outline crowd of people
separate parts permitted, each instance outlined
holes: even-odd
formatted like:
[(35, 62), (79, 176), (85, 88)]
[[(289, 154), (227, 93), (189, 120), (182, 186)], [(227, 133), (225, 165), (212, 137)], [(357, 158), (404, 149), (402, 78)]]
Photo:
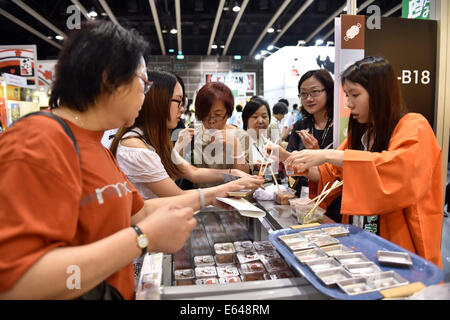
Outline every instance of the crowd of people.
[[(244, 106), (235, 107), (233, 94), (225, 84), (218, 82), (206, 83), (195, 96), (195, 120), (188, 109), (183, 80), (171, 72), (146, 70), (147, 44), (140, 35), (112, 23), (90, 21), (65, 41), (56, 68), (56, 76), (50, 98), (50, 112), (66, 121), (77, 142), (77, 148), (58, 123), (48, 117), (36, 116), (19, 120), (0, 137), (0, 203), (0, 298), (43, 299), (104, 298), (115, 294), (126, 299), (133, 299), (139, 263), (146, 252), (174, 253), (182, 247), (196, 223), (194, 212), (209, 205), (222, 206), (216, 197), (244, 189), (257, 190), (265, 181), (259, 175), (261, 164), (269, 160), (281, 171), (285, 165), (298, 166), (305, 172), (304, 177), (296, 177), (290, 187), (297, 189), (309, 185), (311, 197), (319, 193), (329, 181), (344, 180), (345, 184), (325, 201), (334, 220), (356, 225), (376, 233), (441, 266), (440, 245), (442, 216), (441, 150), (427, 121), (422, 115), (406, 112), (392, 67), (384, 58), (370, 57), (351, 65), (344, 73), (342, 82), (351, 112), (348, 137), (338, 149), (333, 149), (333, 79), (327, 70), (311, 70), (303, 75), (298, 84), (298, 103), (289, 112), (289, 102), (283, 98), (271, 107), (263, 97), (251, 97)], [(77, 266), (82, 273), (78, 291), (67, 287), (68, 266)], [(101, 143), (104, 131), (119, 128), (108, 151)], [(235, 176), (240, 179), (225, 183), (225, 175)]]

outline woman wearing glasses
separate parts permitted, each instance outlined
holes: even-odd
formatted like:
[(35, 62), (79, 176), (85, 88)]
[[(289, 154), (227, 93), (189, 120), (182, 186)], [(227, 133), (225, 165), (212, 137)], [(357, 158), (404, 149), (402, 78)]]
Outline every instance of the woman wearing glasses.
[(305, 150), (290, 154), (280, 149), (280, 159), (291, 165), (298, 165), (300, 171), (307, 171), (306, 175), (310, 182), (310, 197), (320, 193), (328, 182), (343, 180), (345, 185), (337, 191), (342, 194), (342, 221), (375, 233), (433, 262), (442, 268), (440, 244), (443, 219), (442, 151), (428, 122), (421, 114), (407, 112), (403, 102), (398, 80), (391, 64), (383, 57), (367, 57), (348, 67), (342, 75), (342, 85), (348, 100), (348, 107), (351, 112), (348, 128), (348, 137), (337, 150)]
[[(226, 124), (227, 120), (232, 114), (234, 107), (234, 98), (232, 92), (225, 84), (218, 82), (211, 82), (204, 85), (197, 94), (195, 101), (195, 113), (197, 121), (194, 125), (194, 132), (192, 132), (191, 149), (190, 158), (193, 165), (199, 168), (211, 168), (224, 170), (225, 169), (231, 173), (236, 169), (248, 173), (249, 169), (245, 156), (244, 141), (246, 133), (241, 129)], [(213, 184), (200, 184), (204, 186), (210, 186)]]
[(227, 191), (235, 191), (241, 188), (256, 189), (262, 181), (239, 170), (233, 170), (232, 173), (243, 178), (225, 185), (222, 173), (231, 173), (228, 170), (197, 168), (187, 162), (174, 149), (171, 140), (171, 130), (175, 128), (184, 111), (185, 103), (185, 95), (181, 83), (174, 74), (161, 71), (152, 71), (147, 74), (153, 84), (145, 98), (142, 108), (133, 126), (120, 128), (111, 145), (111, 151), (116, 157), (119, 165), (129, 179), (145, 199), (174, 196), (184, 194), (190, 194), (190, 204), (200, 208), (200, 198), (197, 190), (182, 190), (173, 181), (178, 178), (184, 178), (194, 183), (201, 184), (223, 184), (203, 191), (206, 199), (205, 205), (216, 204), (215, 196), (227, 196)]
[(298, 84), (299, 97), (302, 105), (300, 110), (303, 118), (295, 123), (288, 142), (287, 151), (293, 151), (307, 149), (327, 149), (332, 147), (333, 139), (333, 116), (334, 82), (329, 72), (323, 69), (307, 71), (301, 78)]

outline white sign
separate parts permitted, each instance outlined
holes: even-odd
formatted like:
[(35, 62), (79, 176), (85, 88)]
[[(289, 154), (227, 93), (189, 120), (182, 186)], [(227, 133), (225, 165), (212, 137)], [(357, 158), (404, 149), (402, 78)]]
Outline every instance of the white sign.
[(19, 76), (6, 73), (3, 73), (2, 76), (4, 77), (6, 84), (16, 86), (23, 87), (27, 87), (27, 79), (24, 77)]

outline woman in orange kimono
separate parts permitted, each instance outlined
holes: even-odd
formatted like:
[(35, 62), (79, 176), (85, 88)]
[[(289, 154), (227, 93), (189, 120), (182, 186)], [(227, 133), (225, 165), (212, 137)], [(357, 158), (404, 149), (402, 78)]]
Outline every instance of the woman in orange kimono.
[(368, 57), (348, 67), (342, 76), (342, 82), (351, 112), (348, 130), (348, 137), (337, 150), (306, 150), (290, 153), (284, 150), (279, 150), (279, 158), (285, 161), (285, 165), (297, 166), (299, 171), (306, 171), (306, 175), (309, 180), (310, 198), (319, 194), (326, 184), (338, 180), (344, 180), (343, 187), (336, 192), (342, 192), (341, 214), (343, 223), (350, 223), (372, 232), (421, 256), (442, 268), (441, 254), (442, 210), (443, 205), (442, 184), (442, 151), (428, 122), (422, 115), (415, 113), (407, 113), (403, 104), (400, 90), (394, 70), (388, 61), (380, 57)]

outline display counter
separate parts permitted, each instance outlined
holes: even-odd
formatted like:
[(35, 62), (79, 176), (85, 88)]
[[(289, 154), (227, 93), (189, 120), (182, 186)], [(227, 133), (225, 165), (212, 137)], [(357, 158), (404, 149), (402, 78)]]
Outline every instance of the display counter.
[[(196, 227), (182, 249), (174, 254), (170, 255), (164, 255), (161, 262), (162, 275), (158, 278), (160, 282), (159, 294), (150, 293), (146, 294), (144, 289), (140, 284), (137, 294), (137, 299), (181, 299), (198, 300), (211, 299), (228, 300), (232, 299), (241, 300), (288, 299), (327, 299), (327, 297), (312, 286), (281, 257), (273, 246), (268, 242), (269, 234), (276, 230), (289, 227), (297, 224), (296, 218), (292, 216), (289, 205), (278, 205), (271, 201), (260, 201), (253, 203), (266, 211), (266, 216), (262, 218), (251, 218), (240, 215), (236, 210), (226, 211), (212, 207), (207, 208), (201, 211), (195, 216), (198, 222)], [(143, 275), (149, 268), (150, 259), (146, 256), (142, 269), (140, 283), (145, 283)], [(228, 248), (223, 251), (219, 247), (223, 244), (233, 244), (229, 261), (224, 254)], [(248, 250), (255, 252), (258, 258), (252, 259)], [(247, 248), (243, 249), (245, 243), (251, 246), (251, 250)], [(217, 274), (220, 272), (228, 272), (229, 274)], [(210, 270), (204, 264), (211, 266)], [(229, 275), (238, 277), (225, 277)], [(246, 251), (245, 255), (240, 251)]]

